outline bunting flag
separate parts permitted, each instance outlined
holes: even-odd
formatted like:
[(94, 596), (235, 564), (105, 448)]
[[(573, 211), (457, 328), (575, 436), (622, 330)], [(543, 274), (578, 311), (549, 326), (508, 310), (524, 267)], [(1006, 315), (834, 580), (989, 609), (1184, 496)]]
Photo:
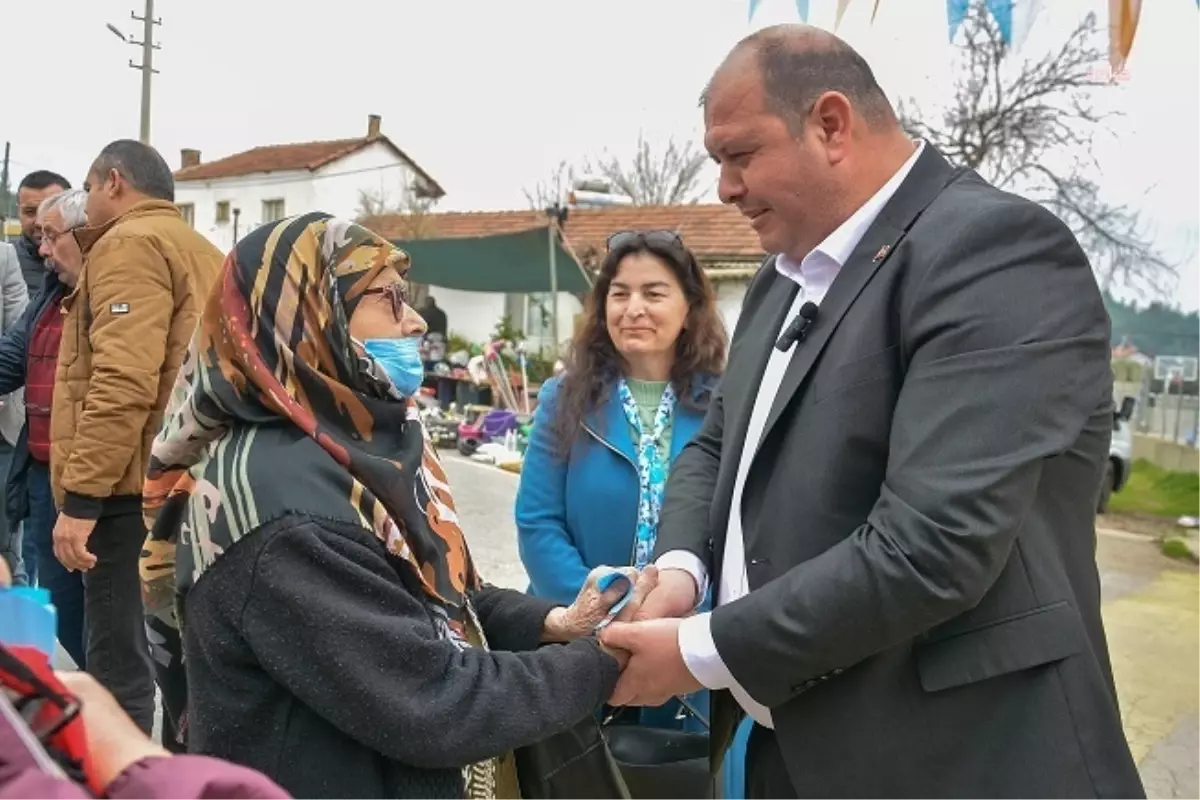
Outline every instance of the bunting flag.
[[(985, 6), (997, 23), (1000, 29), (1001, 35), (1005, 43), (1011, 45), (1013, 40), (1013, 10), (1014, 0), (985, 0)], [(969, 9), (971, 0), (947, 0), (947, 13), (949, 38), (951, 42), (965, 19)]]
[(1015, 0), (1013, 15), (1013, 39), (1012, 46), (1014, 51), (1021, 49), (1027, 39), (1035, 21), (1045, 4), (1045, 0)]
[(1139, 19), (1142, 4), (1141, 0), (1109, 0), (1109, 57), (1112, 74), (1116, 75), (1122, 71), (1131, 51)]
[(986, 7), (998, 24), (1003, 41), (1008, 45), (1012, 45), (1013, 35), (1013, 0), (986, 0)]
[(837, 4), (834, 28), (835, 32), (840, 25), (846, 10), (851, 0), (838, 0)]
[[(1020, 49), (1028, 37), (1038, 15), (1046, 4), (1046, 0), (983, 0), (984, 7), (997, 23), (1003, 40), (1010, 48)], [(1122, 70), (1131, 52), (1143, 4), (1141, 0), (1109, 0), (1109, 58), (1113, 75)], [(966, 18), (973, 0), (946, 0), (948, 35), (951, 43)], [(835, 32), (839, 27), (852, 0), (837, 0), (834, 25)], [(808, 22), (810, 0), (794, 0), (800, 21)], [(751, 20), (762, 0), (749, 0), (749, 16)], [(870, 20), (874, 23), (881, 0), (873, 0)], [(1196, 0), (1196, 5), (1200, 9), (1200, 0)]]
[(949, 39), (952, 42), (958, 29), (964, 21), (970, 4), (970, 0), (947, 0), (947, 11), (949, 30)]

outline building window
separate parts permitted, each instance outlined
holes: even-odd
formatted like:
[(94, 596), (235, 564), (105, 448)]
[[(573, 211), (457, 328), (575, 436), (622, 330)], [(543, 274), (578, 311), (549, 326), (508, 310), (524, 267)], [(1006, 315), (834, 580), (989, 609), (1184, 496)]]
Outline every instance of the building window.
[(272, 199), (262, 201), (262, 222), (267, 223), (282, 220), (285, 216), (285, 208), (283, 199)]
[(548, 293), (539, 293), (526, 295), (526, 310), (523, 331), (527, 339), (534, 343), (539, 348), (553, 345), (555, 337), (552, 328), (552, 295)]
[(215, 220), (217, 224), (228, 223), (230, 219), (230, 201), (217, 201), (215, 209)]
[(194, 227), (194, 205), (190, 203), (178, 204), (178, 209), (182, 217), (187, 224)]

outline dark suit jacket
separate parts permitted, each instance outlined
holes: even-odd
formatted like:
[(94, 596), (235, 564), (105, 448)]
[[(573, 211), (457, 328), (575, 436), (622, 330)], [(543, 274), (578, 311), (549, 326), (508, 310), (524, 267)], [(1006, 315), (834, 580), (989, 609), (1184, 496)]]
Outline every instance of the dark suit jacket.
[[(700, 432), (673, 466), (658, 535), (657, 553), (684, 548), (703, 559), (715, 584), (719, 574), (735, 476), (743, 447), (759, 446), (746, 480), (741, 511), (751, 594), (712, 613), (713, 640), (736, 680), (770, 709), (793, 786), (803, 797), (1134, 796), (1143, 791), (1123, 735), (1102, 623), (1093, 518), (1112, 427), (1109, 322), (1088, 260), (1069, 230), (1048, 210), (992, 187), (971, 171), (954, 169), (930, 145), (861, 241), (828, 292), (806, 340), (796, 347), (760, 443), (743, 442), (766, 360), (798, 288), (767, 262), (748, 290), (731, 348), (728, 370)], [(719, 748), (735, 720), (731, 696), (720, 692), (714, 700), (714, 748)]]

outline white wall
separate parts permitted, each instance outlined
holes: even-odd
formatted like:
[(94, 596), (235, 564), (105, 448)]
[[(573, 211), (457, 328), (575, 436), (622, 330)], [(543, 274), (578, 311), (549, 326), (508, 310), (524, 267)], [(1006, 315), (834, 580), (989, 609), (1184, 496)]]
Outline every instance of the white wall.
[(462, 336), (474, 343), (485, 343), (505, 312), (505, 295), (501, 293), (470, 292), (433, 286), (429, 286), (428, 293), (436, 299), (438, 306), (447, 314), (448, 332)]
[(717, 307), (722, 316), (725, 323), (728, 337), (732, 337), (734, 329), (738, 321), (743, 300), (748, 283), (740, 280), (723, 280), (715, 283)]
[[(223, 251), (228, 252), (233, 246), (233, 208), (241, 208), (237, 234), (241, 237), (262, 224), (262, 204), (264, 200), (283, 199), (285, 216), (312, 210), (315, 206), (314, 185), (307, 171), (273, 172), (209, 181), (183, 181), (176, 184), (176, 201), (178, 205), (193, 204), (193, 226)], [(216, 204), (220, 201), (229, 201), (231, 209), (229, 222), (217, 224), (216, 219)]]
[(305, 170), (254, 174), (208, 181), (181, 181), (176, 184), (176, 203), (193, 205), (194, 227), (226, 253), (233, 246), (233, 227), (232, 212), (228, 223), (216, 223), (216, 202), (229, 200), (231, 208), (241, 208), (237, 234), (242, 236), (262, 224), (262, 204), (264, 200), (283, 199), (285, 217), (318, 210), (351, 220), (358, 212), (360, 191), (383, 192), (386, 199), (393, 204), (402, 203), (415, 174), (389, 147), (377, 142), (356, 153), (333, 162), (312, 173)]
[(376, 192), (393, 206), (403, 203), (416, 176), (409, 166), (384, 144), (377, 142), (357, 152), (329, 164), (312, 174), (312, 183), (315, 208), (306, 210), (316, 210), (351, 219), (357, 215), (361, 191)]
[[(489, 340), (497, 324), (506, 312), (505, 293), (461, 291), (429, 285), (427, 292), (435, 298), (440, 308), (446, 312), (449, 332), (462, 336), (472, 342), (481, 344)], [(558, 309), (559, 322), (558, 327), (560, 343), (569, 341), (573, 334), (573, 319), (581, 310), (581, 306), (574, 296), (568, 293), (560, 293)], [(515, 326), (529, 333), (525, 320), (518, 316), (512, 320)], [(531, 337), (529, 341), (531, 350), (537, 350), (543, 343)]]

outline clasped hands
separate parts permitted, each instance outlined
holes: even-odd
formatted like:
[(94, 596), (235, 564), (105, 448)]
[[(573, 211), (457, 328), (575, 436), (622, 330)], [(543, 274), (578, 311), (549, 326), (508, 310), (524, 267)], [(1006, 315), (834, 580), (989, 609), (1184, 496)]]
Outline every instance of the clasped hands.
[[(682, 618), (691, 614), (696, 606), (697, 589), (695, 581), (689, 573), (675, 569), (660, 571), (653, 565), (639, 571), (629, 566), (618, 570), (633, 582), (632, 596), (611, 622), (598, 632), (601, 647), (621, 664), (622, 673), (609, 703), (615, 706), (659, 706), (675, 696), (703, 689), (687, 667), (681, 654), (678, 636)], [(614, 586), (601, 593), (596, 582), (613, 568), (599, 567), (591, 572), (571, 607), (555, 609), (546, 620), (546, 640), (565, 641), (591, 632), (608, 617), (609, 611), (623, 594), (623, 587)]]

